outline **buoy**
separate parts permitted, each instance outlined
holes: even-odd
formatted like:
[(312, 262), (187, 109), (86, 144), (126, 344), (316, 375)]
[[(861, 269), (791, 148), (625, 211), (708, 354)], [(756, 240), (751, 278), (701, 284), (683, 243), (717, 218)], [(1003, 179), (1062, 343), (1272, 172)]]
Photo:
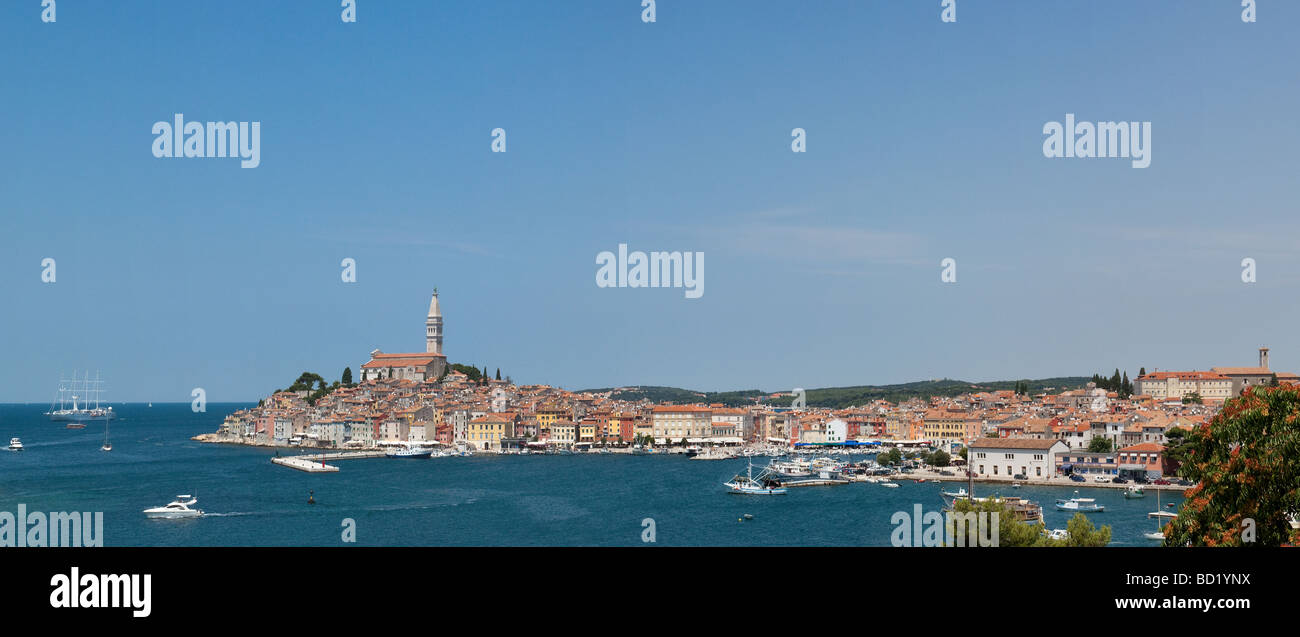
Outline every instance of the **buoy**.
[(314, 498), (314, 491), (309, 491), (308, 505), (309, 504), (313, 504), (315, 503)]

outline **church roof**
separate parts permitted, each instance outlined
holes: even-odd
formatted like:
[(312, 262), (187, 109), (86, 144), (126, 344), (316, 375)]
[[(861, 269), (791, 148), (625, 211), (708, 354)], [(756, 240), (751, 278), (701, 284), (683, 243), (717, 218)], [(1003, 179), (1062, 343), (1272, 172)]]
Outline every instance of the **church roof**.
[(401, 353), (385, 354), (381, 353), (372, 355), (372, 360), (364, 364), (361, 368), (379, 368), (413, 366), (422, 366), (431, 364), (438, 359), (445, 359), (445, 355), (429, 353)]

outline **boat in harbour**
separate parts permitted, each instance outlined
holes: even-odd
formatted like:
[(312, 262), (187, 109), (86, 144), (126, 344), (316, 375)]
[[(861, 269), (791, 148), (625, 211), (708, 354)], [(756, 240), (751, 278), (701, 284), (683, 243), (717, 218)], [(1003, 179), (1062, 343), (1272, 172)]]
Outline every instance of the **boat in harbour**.
[(746, 475), (735, 475), (730, 481), (724, 483), (729, 493), (738, 494), (763, 495), (780, 495), (787, 494), (787, 488), (778, 480), (770, 469), (762, 469), (756, 478), (753, 473), (753, 463), (749, 461)]
[(103, 392), (102, 386), (103, 382), (98, 375), (91, 381), (87, 370), (84, 378), (78, 378), (75, 371), (72, 380), (60, 380), (58, 397), (51, 405), (50, 411), (45, 414), (51, 421), (71, 423), (66, 428), (75, 429), (84, 428), (84, 422), (111, 420), (115, 415), (111, 406), (100, 407), (100, 397)]
[(1057, 499), (1055, 505), (1057, 510), (1068, 512), (1104, 512), (1104, 506), (1097, 504), (1093, 498), (1082, 498), (1077, 497), (1068, 499)]
[(13, 451), (19, 451), (23, 450), (23, 445), (19, 438), (14, 437), (9, 441), (8, 450)]
[(1168, 519), (1178, 517), (1173, 513), (1165, 511), (1159, 509), (1159, 502), (1160, 490), (1156, 488), (1157, 498), (1157, 510), (1148, 515), (1156, 520), (1156, 531), (1143, 534), (1146, 539), (1158, 541), (1164, 541), (1166, 538), (1163, 532), (1163, 525), (1162, 518)]
[(178, 495), (174, 501), (164, 506), (147, 509), (143, 511), (148, 518), (157, 519), (175, 519), (194, 518), (204, 515), (201, 510), (189, 508), (198, 500), (189, 494)]
[(386, 457), (391, 458), (424, 459), (432, 457), (432, 449), (418, 446), (413, 446), (409, 447), (402, 447), (389, 449), (386, 453)]
[(1130, 499), (1141, 498), (1145, 496), (1145, 492), (1141, 486), (1135, 484), (1127, 487), (1124, 492), (1124, 497)]

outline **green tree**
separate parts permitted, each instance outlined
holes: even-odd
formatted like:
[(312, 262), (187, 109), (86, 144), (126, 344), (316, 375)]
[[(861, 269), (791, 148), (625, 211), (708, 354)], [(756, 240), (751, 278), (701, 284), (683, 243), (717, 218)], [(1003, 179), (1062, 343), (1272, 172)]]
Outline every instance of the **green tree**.
[(1188, 459), (1182, 474), (1200, 482), (1187, 491), (1179, 515), (1166, 526), (1166, 546), (1240, 546), (1249, 538), (1242, 533), (1251, 528), (1254, 535), (1252, 545), (1271, 546), (1300, 543), (1300, 530), (1292, 529), (1287, 517), (1300, 513), (1300, 464), (1293, 459), (1300, 456), (1300, 390), (1288, 386), (1274, 387), (1254, 387), (1226, 401), (1221, 411), (1210, 421), (1201, 425), (1187, 437)]
[(1111, 453), (1113, 450), (1113, 441), (1109, 438), (1102, 436), (1095, 436), (1089, 441), (1088, 451), (1092, 453)]
[(930, 456), (927, 460), (928, 464), (938, 467), (946, 467), (950, 465), (951, 457), (948, 453), (942, 450), (939, 450), (930, 455)]
[(1068, 536), (1065, 541), (1065, 546), (1078, 547), (1103, 547), (1109, 544), (1112, 533), (1110, 526), (1103, 526), (1099, 529), (1095, 528), (1092, 522), (1082, 513), (1077, 513), (1067, 522), (1067, 530)]
[(1182, 399), (1182, 404), (1203, 404), (1203, 400), (1198, 392), (1191, 392), (1184, 395)]
[(341, 381), (344, 386), (353, 386), (353, 376), (350, 367), (345, 367), (342, 373), (341, 377)]
[(498, 381), (502, 380), (502, 378), (500, 368), (497, 368), (496, 371), (495, 379)]

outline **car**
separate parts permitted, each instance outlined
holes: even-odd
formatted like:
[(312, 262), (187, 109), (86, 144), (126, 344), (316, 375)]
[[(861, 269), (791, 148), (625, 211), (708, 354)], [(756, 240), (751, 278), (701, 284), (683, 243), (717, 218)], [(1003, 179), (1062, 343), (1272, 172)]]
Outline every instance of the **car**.
[(1133, 479), (1134, 483), (1139, 484), (1149, 484), (1147, 478), (1142, 476), (1138, 476)]
[(1102, 474), (1100, 475), (1094, 476), (1093, 480), (1097, 483), (1106, 483), (1110, 481), (1110, 480), (1106, 475)]
[(1168, 485), (1173, 484), (1169, 480), (1162, 478), (1153, 481), (1153, 484), (1158, 485)]
[(1125, 478), (1117, 476), (1111, 480), (1112, 483), (1119, 484), (1126, 484), (1130, 481)]
[(1085, 478), (1079, 475), (1075, 474), (1070, 474), (1069, 479), (1075, 482), (1086, 482)]
[(951, 471), (945, 470), (940, 470), (939, 473), (940, 475), (949, 476), (955, 476), (955, 473)]
[(1027, 476), (1024, 474), (1015, 474), (1013, 477), (1014, 480), (1028, 480)]
[(1192, 486), (1195, 484), (1189, 480), (1180, 478), (1174, 481), (1174, 484), (1181, 486)]

